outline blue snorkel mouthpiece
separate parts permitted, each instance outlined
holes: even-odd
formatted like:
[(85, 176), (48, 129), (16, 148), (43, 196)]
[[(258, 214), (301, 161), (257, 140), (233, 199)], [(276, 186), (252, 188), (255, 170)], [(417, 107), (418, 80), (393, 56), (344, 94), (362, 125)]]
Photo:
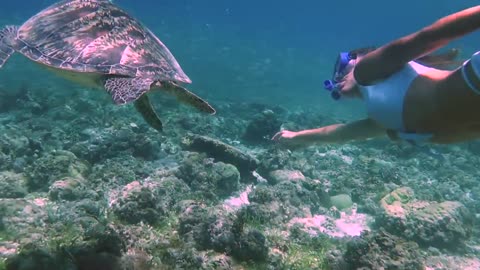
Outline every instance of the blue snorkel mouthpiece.
[(340, 99), (341, 95), (339, 91), (335, 88), (337, 88), (337, 83), (331, 80), (325, 80), (324, 83), (324, 88), (329, 91), (331, 92), (331, 97), (335, 100), (336, 100)]
[(325, 80), (324, 83), (324, 87), (325, 89), (330, 91), (334, 89), (335, 87), (335, 82), (331, 80)]
[(331, 92), (331, 96), (335, 101), (341, 98), (341, 94), (338, 88), (339, 81), (336, 81), (340, 78), (343, 78), (350, 70), (346, 69), (349, 67), (350, 61), (356, 59), (356, 55), (348, 52), (341, 52), (337, 58), (332, 78), (331, 80), (324, 80), (324, 88)]

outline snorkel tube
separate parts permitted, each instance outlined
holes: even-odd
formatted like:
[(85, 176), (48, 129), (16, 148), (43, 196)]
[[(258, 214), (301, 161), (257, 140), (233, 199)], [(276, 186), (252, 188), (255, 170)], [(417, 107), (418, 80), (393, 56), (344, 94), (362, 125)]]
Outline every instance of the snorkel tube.
[(324, 88), (327, 90), (331, 92), (331, 96), (334, 100), (338, 100), (341, 98), (341, 94), (338, 88), (339, 81), (337, 81), (338, 78), (342, 78), (347, 74), (346, 69), (349, 65), (350, 61), (355, 59), (357, 58), (356, 54), (353, 54), (349, 52), (341, 52), (337, 58), (333, 74), (332, 79), (324, 81)]

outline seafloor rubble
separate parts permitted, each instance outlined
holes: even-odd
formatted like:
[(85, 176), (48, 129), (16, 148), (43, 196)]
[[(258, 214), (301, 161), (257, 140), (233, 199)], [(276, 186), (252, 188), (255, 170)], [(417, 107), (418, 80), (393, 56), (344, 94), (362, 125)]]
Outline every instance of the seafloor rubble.
[(480, 143), (426, 148), (380, 140), (343, 145), (323, 145), (302, 149), (288, 150), (272, 143), (269, 139), (282, 125), (291, 129), (309, 128), (344, 120), (322, 117), (313, 110), (286, 110), (276, 105), (214, 102), (219, 112), (213, 117), (199, 114), (163, 96), (154, 96), (154, 102), (165, 122), (165, 132), (161, 134), (149, 128), (130, 106), (114, 106), (100, 93), (74, 90), (64, 93), (58, 91), (26, 88), (18, 91), (0, 91), (0, 253), (3, 268), (24, 270), (59, 269), (383, 269), (480, 269), (480, 233), (478, 225), (480, 214), (480, 174), (478, 170)]

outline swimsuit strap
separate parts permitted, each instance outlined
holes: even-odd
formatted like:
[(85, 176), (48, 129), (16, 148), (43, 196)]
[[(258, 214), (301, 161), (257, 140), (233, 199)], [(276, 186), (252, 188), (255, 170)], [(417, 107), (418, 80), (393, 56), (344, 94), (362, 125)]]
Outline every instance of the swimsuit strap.
[[(480, 52), (475, 52), (477, 53), (473, 54), (470, 60), (465, 61), (461, 69), (463, 79), (473, 92), (479, 95), (480, 95), (480, 89), (474, 85), (477, 85), (471, 81), (480, 82), (479, 78), (480, 72)], [(468, 76), (467, 72), (470, 72), (471, 69), (471, 71), (475, 77), (471, 78)]]

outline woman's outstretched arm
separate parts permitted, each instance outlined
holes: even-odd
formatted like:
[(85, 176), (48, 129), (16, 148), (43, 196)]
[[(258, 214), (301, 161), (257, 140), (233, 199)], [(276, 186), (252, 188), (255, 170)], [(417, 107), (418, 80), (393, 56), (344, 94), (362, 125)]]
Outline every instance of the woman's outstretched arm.
[(480, 5), (446, 16), (440, 19), (428, 26), (414, 33), (389, 43), (369, 53), (360, 59), (355, 68), (354, 73), (355, 78), (360, 85), (368, 85), (373, 83), (378, 80), (385, 79), (402, 68), (407, 62), (417, 59), (434, 51), (446, 45), (453, 40), (459, 38), (480, 28)]
[(386, 135), (386, 130), (370, 119), (365, 119), (361, 120), (343, 124), (336, 124), (309, 130), (304, 130), (296, 132), (285, 130), (281, 131), (274, 135), (273, 140), (293, 146), (306, 146), (318, 143), (342, 143), (354, 140), (361, 140)]

